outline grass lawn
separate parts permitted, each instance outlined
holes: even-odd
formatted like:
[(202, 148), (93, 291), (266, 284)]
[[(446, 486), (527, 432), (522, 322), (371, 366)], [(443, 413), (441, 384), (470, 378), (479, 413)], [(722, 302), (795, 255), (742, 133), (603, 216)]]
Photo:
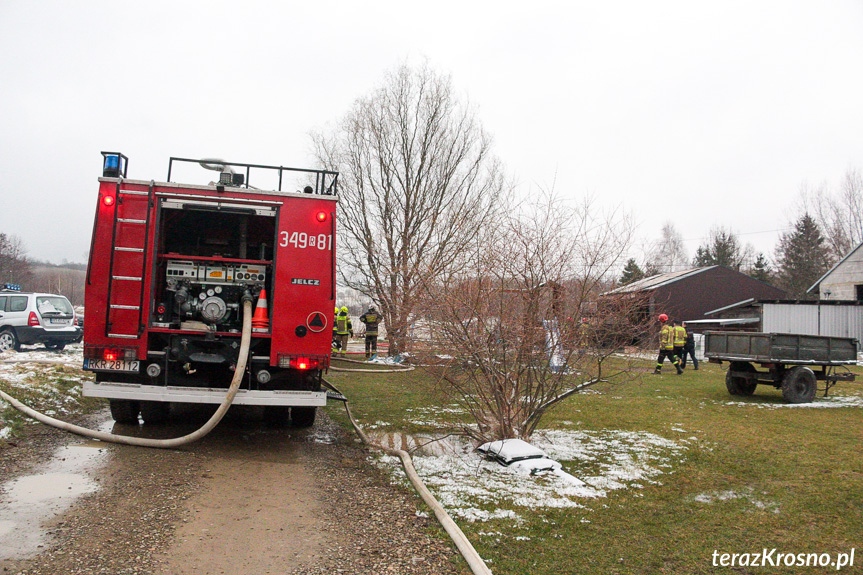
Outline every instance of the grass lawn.
[[(520, 520), (498, 519), (482, 522), (458, 522), (496, 574), (626, 574), (689, 573), (836, 572), (835, 567), (714, 567), (713, 552), (751, 554), (776, 548), (776, 553), (830, 553), (832, 559), (855, 548), (855, 564), (841, 572), (863, 572), (863, 384), (842, 382), (831, 390), (831, 396), (857, 396), (861, 400), (851, 406), (832, 408), (787, 407), (779, 390), (760, 385), (752, 397), (729, 396), (724, 385), (724, 366), (702, 363), (699, 371), (688, 370), (680, 377), (667, 367), (661, 376), (651, 376), (652, 362), (644, 361), (644, 376), (632, 384), (600, 384), (594, 393), (574, 395), (546, 416), (542, 429), (600, 432), (609, 430), (647, 432), (683, 445), (658, 480), (607, 492), (605, 497), (583, 499), (581, 508), (531, 507), (519, 511)], [(394, 374), (332, 373), (327, 377), (349, 397), (356, 418), (366, 426), (413, 434), (439, 434), (434, 422), (455, 421), (423, 370)], [(560, 461), (573, 476), (586, 473), (583, 461)], [(332, 404), (327, 413), (346, 424), (341, 406)]]

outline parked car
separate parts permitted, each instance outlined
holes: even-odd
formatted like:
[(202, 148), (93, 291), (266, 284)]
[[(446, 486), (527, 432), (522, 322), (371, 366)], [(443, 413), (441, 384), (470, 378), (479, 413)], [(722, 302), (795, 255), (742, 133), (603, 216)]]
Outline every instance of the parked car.
[(83, 338), (84, 323), (85, 313), (84, 314), (85, 308), (80, 306), (75, 308), (75, 312), (76, 324), (79, 330), (79, 336), (75, 341), (76, 343), (82, 340)]
[(48, 349), (61, 350), (68, 344), (80, 339), (82, 331), (76, 324), (75, 312), (69, 300), (61, 295), (41, 293), (28, 293), (16, 291), (0, 291), (0, 353), (11, 349), (18, 350), (22, 344), (27, 345), (41, 343)]

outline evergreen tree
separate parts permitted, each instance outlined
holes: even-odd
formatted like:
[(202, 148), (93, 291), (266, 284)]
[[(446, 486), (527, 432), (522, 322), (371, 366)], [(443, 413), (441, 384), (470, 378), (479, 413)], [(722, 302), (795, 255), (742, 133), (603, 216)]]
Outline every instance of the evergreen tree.
[(708, 248), (703, 246), (699, 246), (696, 251), (696, 254), (693, 260), (693, 265), (697, 267), (706, 267), (714, 265), (714, 260)]
[(626, 285), (647, 277), (638, 265), (634, 258), (630, 258), (626, 263), (619, 281), (620, 285)]
[(736, 234), (720, 226), (711, 230), (709, 239), (697, 249), (693, 264), (699, 267), (718, 265), (732, 269), (739, 270), (743, 262), (751, 252), (751, 247), (743, 248)]
[(830, 250), (815, 220), (807, 212), (796, 222), (793, 231), (782, 234), (776, 252), (777, 274), (778, 285), (793, 297), (803, 299), (814, 299), (815, 295), (806, 293), (807, 289), (829, 270), (833, 263)]
[(771, 283), (773, 280), (773, 273), (768, 261), (763, 253), (759, 253), (752, 267), (748, 272), (749, 276), (757, 280), (767, 283)]

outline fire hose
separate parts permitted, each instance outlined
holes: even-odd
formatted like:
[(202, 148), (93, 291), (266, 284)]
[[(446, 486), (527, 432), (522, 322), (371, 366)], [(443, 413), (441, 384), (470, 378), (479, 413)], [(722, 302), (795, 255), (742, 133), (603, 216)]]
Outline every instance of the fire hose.
[[(118, 435), (88, 429), (44, 415), (28, 407), (13, 397), (0, 390), (0, 397), (26, 415), (44, 424), (82, 436), (106, 442), (153, 448), (174, 448), (193, 442), (206, 436), (222, 419), (233, 401), (243, 379), (249, 350), (251, 330), (252, 307), (250, 298), (244, 300), (243, 313), (243, 325), (239, 357), (234, 376), (226, 396), (219, 408), (207, 422), (195, 432), (178, 438), (168, 439), (152, 439)], [(462, 531), (423, 483), (416, 471), (409, 453), (403, 450), (388, 448), (371, 441), (359, 426), (353, 417), (346, 397), (332, 384), (324, 379), (324, 384), (339, 395), (344, 404), (349, 418), (353, 427), (364, 443), (399, 457), (410, 481), (422, 499), (433, 511), (438, 521), (453, 541), (475, 575), (492, 575), (490, 570)]]
[(217, 410), (203, 426), (194, 432), (181, 437), (170, 439), (154, 439), (117, 435), (110, 433), (92, 430), (47, 416), (32, 409), (23, 404), (13, 397), (0, 390), (0, 397), (26, 415), (44, 424), (82, 436), (106, 442), (137, 446), (168, 449), (178, 447), (199, 440), (208, 434), (222, 419), (231, 405), (243, 379), (248, 356), (251, 338), (252, 300), (249, 296), (243, 300), (243, 324), (239, 356), (232, 381), (225, 398)]
[(354, 429), (364, 444), (381, 450), (389, 454), (399, 457), (406, 474), (412, 485), (423, 500), (433, 511), (438, 521), (450, 537), (469, 566), (474, 575), (492, 575), (491, 571), (465, 535), (454, 521), (421, 480), (413, 464), (409, 453), (403, 450), (386, 447), (371, 440), (357, 423), (352, 414), (347, 398), (332, 384), (324, 379), (324, 385), (339, 395), (338, 399), (344, 402), (345, 408), (350, 421)]

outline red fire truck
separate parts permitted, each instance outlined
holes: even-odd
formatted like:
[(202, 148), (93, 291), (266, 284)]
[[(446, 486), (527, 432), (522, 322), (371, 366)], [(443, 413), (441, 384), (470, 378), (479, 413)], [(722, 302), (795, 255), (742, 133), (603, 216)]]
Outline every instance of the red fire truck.
[[(171, 157), (166, 182), (127, 179), (128, 158), (120, 153), (102, 152), (103, 164), (86, 279), (84, 345), (84, 369), (95, 373), (95, 381), (84, 384), (84, 396), (109, 398), (112, 417), (120, 423), (155, 423), (167, 419), (171, 403), (222, 403), (239, 357), (244, 297), (256, 299), (248, 364), (234, 404), (264, 406), (265, 416), (302, 427), (313, 425), (316, 408), (326, 404), (326, 394), (321, 388), (321, 376), (329, 366), (332, 327), (330, 321), (335, 302), (335, 226), (338, 172)], [(179, 172), (203, 175), (202, 180), (213, 179), (202, 167), (220, 172), (214, 181), (199, 185), (171, 181)], [(267, 184), (268, 190), (250, 185), (254, 176), (256, 185)]]

